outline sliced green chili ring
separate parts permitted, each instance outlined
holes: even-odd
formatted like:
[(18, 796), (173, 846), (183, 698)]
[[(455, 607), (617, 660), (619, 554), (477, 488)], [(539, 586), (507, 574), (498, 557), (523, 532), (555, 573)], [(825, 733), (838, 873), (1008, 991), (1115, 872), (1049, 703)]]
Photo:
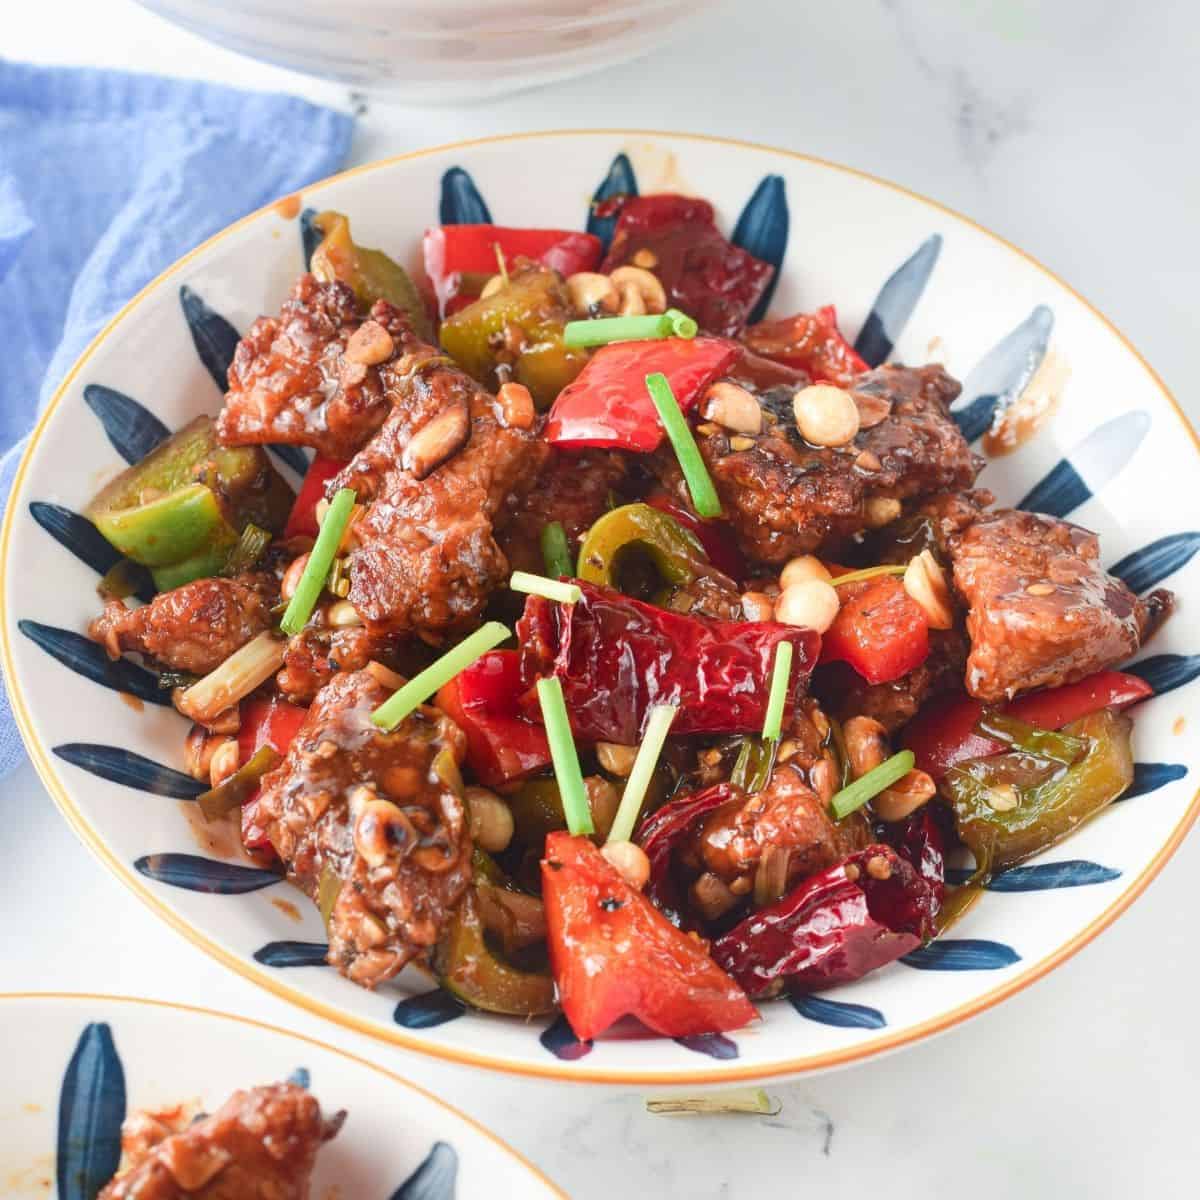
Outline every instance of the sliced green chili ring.
[[(647, 504), (639, 502), (614, 508), (597, 519), (584, 536), (579, 553), (578, 577), (587, 582), (618, 589), (639, 598), (659, 600), (663, 591), (691, 584), (701, 574), (711, 569), (700, 541), (669, 515)], [(647, 578), (647, 568), (654, 580)]]
[(543, 527), (540, 536), (540, 543), (547, 574), (552, 578), (568, 577), (572, 575), (573, 569), (568, 542), (562, 522), (554, 521)]

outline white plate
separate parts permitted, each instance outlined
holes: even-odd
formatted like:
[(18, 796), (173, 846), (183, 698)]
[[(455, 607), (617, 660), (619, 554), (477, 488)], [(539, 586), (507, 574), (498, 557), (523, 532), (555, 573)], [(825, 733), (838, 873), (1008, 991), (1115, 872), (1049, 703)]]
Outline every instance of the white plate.
[(388, 1071), (318, 1042), (259, 1023), (184, 1006), (104, 995), (0, 995), (0, 1021), (8, 1032), (0, 1109), (0, 1185), (11, 1200), (57, 1195), (60, 1200), (92, 1200), (98, 1186), (110, 1179), (120, 1149), (120, 1121), (140, 1109), (159, 1111), (183, 1104), (187, 1112), (212, 1112), (236, 1090), (291, 1079), (312, 1089), (326, 1117), (344, 1109), (348, 1117), (336, 1138), (321, 1149), (313, 1177), (313, 1197), (341, 1196), (358, 1200), (456, 1200), (500, 1196), (550, 1198), (564, 1195), (522, 1158), (474, 1122)]
[(110, 868), (189, 939), (248, 977), (333, 1021), (445, 1058), (522, 1073), (626, 1083), (689, 1084), (798, 1073), (853, 1061), (948, 1027), (1025, 987), (1094, 937), (1148, 884), (1196, 816), (1193, 724), (1200, 716), (1200, 645), (1188, 612), (1199, 591), (1200, 498), (1177, 484), (1196, 473), (1196, 438), (1160, 381), (1105, 319), (1039, 265), (986, 231), (928, 200), (848, 169), (768, 148), (680, 135), (595, 131), (501, 138), (420, 152), (347, 173), (307, 190), (302, 204), (350, 213), (356, 239), (411, 259), (425, 226), (446, 218), (479, 219), (481, 198), (499, 223), (582, 227), (592, 196), (617, 159), (616, 185), (689, 190), (713, 199), (724, 229), (739, 227), (760, 255), (786, 251), (772, 311), (785, 313), (834, 301), (851, 336), (866, 327), (877, 357), (895, 340), (894, 358), (919, 363), (936, 354), (966, 384), (961, 409), (987, 407), (981, 396), (1020, 387), (1047, 351), (1064, 382), (1055, 416), (1020, 452), (990, 462), (982, 479), (1007, 504), (1026, 498), (1099, 531), (1105, 557), (1143, 590), (1162, 579), (1180, 595), (1181, 609), (1141, 658), (1163, 693), (1137, 710), (1138, 795), (1122, 801), (1042, 859), (1006, 877), (946, 939), (849, 987), (798, 1004), (768, 1004), (763, 1023), (732, 1036), (685, 1045), (650, 1037), (608, 1037), (583, 1054), (561, 1027), (461, 1012), (415, 971), (374, 994), (313, 963), (324, 939), (319, 917), (287, 888), (233, 868), (165, 856), (219, 857), (219, 848), (199, 846), (183, 804), (151, 793), (180, 783), (124, 752), (176, 769), (181, 763), (184, 723), (171, 709), (147, 703), (141, 711), (78, 672), (92, 662), (113, 681), (102, 652), (78, 636), (98, 608), (85, 540), (69, 518), (123, 462), (96, 414), (132, 417), (134, 433), (145, 428), (144, 409), (172, 428), (219, 405), (220, 393), (194, 345), (180, 289), (196, 318), (198, 299), (241, 331), (261, 312), (274, 312), (303, 264), (297, 202), (261, 211), (214, 238), (154, 282), (113, 321), (70, 373), (36, 432), (18, 478), (2, 539), (4, 665), (30, 755), (70, 823)]

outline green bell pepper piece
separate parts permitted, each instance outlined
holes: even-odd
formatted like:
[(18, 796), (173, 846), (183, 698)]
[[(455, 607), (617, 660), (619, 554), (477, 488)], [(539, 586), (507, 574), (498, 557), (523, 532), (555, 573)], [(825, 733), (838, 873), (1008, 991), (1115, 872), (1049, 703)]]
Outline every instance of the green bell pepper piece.
[(1133, 761), (1130, 741), (1131, 721), (1106, 708), (1070, 723), (1061, 732), (1071, 738), (1083, 739), (1088, 746), (1085, 755), (1071, 767), (1043, 755), (1017, 750), (959, 763), (947, 772), (942, 782), (943, 793), (953, 806), (959, 838), (970, 848), (978, 861), (997, 869), (1017, 863), (1057, 843), (1124, 792), (1133, 781)]
[[(438, 336), (445, 351), (471, 376), (488, 387), (498, 386), (497, 367), (503, 362), (512, 366), (512, 379), (528, 388), (538, 409), (549, 407), (561, 390), (577, 376), (589, 359), (586, 351), (565, 347), (562, 332), (574, 315), (563, 279), (553, 269), (525, 262), (510, 273), (507, 284), (492, 295), (476, 301), (444, 320)], [(511, 344), (517, 334), (521, 348), (514, 356)]]
[(100, 532), (118, 551), (133, 561), (154, 568), (182, 562), (202, 553), (217, 539), (227, 551), (238, 540), (214, 492), (204, 484), (195, 483), (180, 488), (152, 501), (129, 508), (113, 509), (95, 513), (93, 519)]
[(578, 565), (578, 577), (588, 582), (617, 589), (640, 598), (654, 598), (665, 591), (691, 584), (701, 575), (711, 571), (703, 548), (696, 536), (678, 524), (670, 515), (643, 503), (632, 503), (613, 509), (595, 521), (582, 540)]
[(352, 288), (365, 312), (379, 299), (384, 299), (408, 314), (414, 331), (426, 341), (433, 341), (433, 331), (426, 308), (412, 279), (404, 269), (381, 251), (359, 246), (352, 240), (349, 219), (336, 211), (324, 211), (313, 221), (324, 237), (312, 256), (311, 271), (322, 282), (339, 280)]

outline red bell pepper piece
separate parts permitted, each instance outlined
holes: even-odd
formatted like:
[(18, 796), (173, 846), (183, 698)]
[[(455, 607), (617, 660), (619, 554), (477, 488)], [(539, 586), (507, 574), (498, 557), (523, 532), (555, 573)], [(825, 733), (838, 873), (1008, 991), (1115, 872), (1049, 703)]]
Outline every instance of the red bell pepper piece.
[(608, 254), (601, 269), (606, 273), (634, 261), (640, 250), (653, 255), (653, 271), (663, 285), (669, 304), (691, 315), (705, 332), (731, 337), (740, 332), (769, 284), (776, 268), (733, 245), (716, 229), (713, 206), (705, 200), (670, 193), (629, 198), (621, 208)]
[(814, 381), (824, 381), (848, 387), (856, 376), (871, 369), (839, 332), (834, 305), (820, 307), (814, 314), (797, 314), (790, 317), (761, 322), (747, 329), (741, 339), (754, 354), (806, 371)]
[(583, 740), (636, 745), (648, 710), (655, 702), (680, 705), (671, 734), (759, 732), (763, 726), (776, 647), (785, 640), (794, 644), (794, 658), (786, 708), (790, 711), (801, 683), (815, 661), (821, 638), (814, 631), (772, 622), (723, 621), (661, 609), (610, 589), (575, 580), (582, 597), (574, 605), (562, 605), (531, 595), (516, 630), (521, 649), (522, 680), (528, 689), (539, 677), (553, 673), (560, 679), (575, 735)]
[(328, 481), (343, 468), (343, 462), (317, 455), (312, 461), (305, 475), (283, 532), (284, 539), (300, 535), (316, 538), (319, 528), (315, 513), (316, 504), (325, 497), (325, 487)]
[[(871, 845), (807, 879), (776, 903), (757, 910), (712, 944), (713, 956), (753, 998), (769, 990), (777, 980), (785, 980), (790, 990), (807, 991), (853, 981), (913, 950), (935, 933), (939, 903), (933, 886), (889, 846)], [(887, 878), (881, 879), (878, 863), (870, 874), (865, 863), (881, 857), (887, 862)]]
[[(1003, 743), (977, 732), (975, 727), (984, 709), (983, 702), (956, 693), (937, 700), (924, 707), (904, 731), (903, 744), (914, 752), (917, 766), (938, 780), (957, 762), (998, 753), (1007, 749)], [(1138, 676), (1115, 671), (1101, 671), (1078, 682), (1027, 694), (1001, 707), (1001, 712), (1042, 729), (1058, 729), (1082, 717), (1104, 708), (1123, 709), (1154, 694), (1152, 688)]]
[[(239, 766), (246, 764), (261, 747), (268, 744), (283, 757), (306, 717), (308, 710), (282, 700), (254, 697), (242, 702), (240, 713), (241, 721), (238, 733)], [(271, 845), (257, 820), (257, 802), (261, 788), (255, 790), (242, 806), (241, 820), (243, 844), (249, 849), (259, 849)]]
[(700, 542), (710, 562), (715, 568), (739, 583), (747, 577), (750, 570), (745, 559), (733, 538), (731, 529), (726, 522), (706, 520), (677, 502), (674, 498), (663, 492), (656, 492), (646, 497), (647, 504), (669, 515), (680, 525), (694, 534)]
[(579, 1040), (589, 1040), (602, 1033), (623, 1016), (630, 1015), (664, 1036), (682, 1037), (733, 1030), (743, 1027), (759, 1015), (739, 986), (704, 952), (699, 943), (672, 925), (643, 894), (633, 889), (588, 839), (557, 831), (547, 836), (546, 855), (541, 864), (549, 957), (564, 1014)]
[(690, 340), (674, 338), (612, 343), (599, 349), (574, 381), (564, 388), (553, 405), (545, 431), (546, 440), (562, 448), (609, 447), (649, 453), (658, 447), (665, 434), (645, 382), (648, 374), (663, 372), (681, 409), (686, 413), (711, 382), (725, 373), (738, 356), (738, 346), (723, 339), (698, 337)]
[(429, 228), (424, 235), (423, 249), (425, 269), (436, 294), (440, 316), (445, 317), (478, 297), (469, 293), (470, 275), (483, 280), (499, 271), (495, 246), (499, 245), (507, 270), (521, 257), (540, 262), (566, 276), (579, 272), (595, 270), (603, 252), (601, 241), (589, 233), (562, 230), (512, 228), (483, 224), (462, 224)]
[(485, 786), (496, 787), (520, 778), (549, 764), (550, 754), (544, 729), (523, 717), (520, 712), (521, 676), (518, 651), (500, 650), (487, 653), (438, 691), (436, 703), (463, 731), (467, 739), (467, 762)]
[(844, 661), (871, 685), (898, 679), (924, 661), (929, 652), (928, 621), (923, 610), (907, 593), (900, 578), (888, 575), (838, 587), (841, 603), (837, 617), (823, 637), (821, 663)]

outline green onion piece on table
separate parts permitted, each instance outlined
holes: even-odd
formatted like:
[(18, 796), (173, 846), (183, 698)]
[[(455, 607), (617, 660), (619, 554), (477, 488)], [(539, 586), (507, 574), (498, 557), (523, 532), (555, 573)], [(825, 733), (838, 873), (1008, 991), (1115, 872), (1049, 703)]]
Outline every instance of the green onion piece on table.
[(702, 517), (711, 518), (721, 516), (722, 510), (716, 491), (691, 431), (666, 378), (660, 371), (646, 376), (646, 386), (679, 462), (696, 512)]
[(903, 575), (907, 569), (907, 564), (887, 564), (853, 571), (832, 578), (831, 582), (835, 588), (846, 584), (861, 582), (878, 577), (890, 575)]
[(629, 841), (632, 837), (653, 774), (672, 723), (678, 712), (678, 706), (671, 704), (655, 704), (650, 708), (642, 741), (626, 783), (607, 841), (612, 842)]
[(569, 832), (574, 835), (590, 835), (595, 831), (593, 822), (563, 695), (561, 683), (556, 676), (538, 680), (537, 690), (561, 801)]
[(425, 701), (484, 654), (511, 636), (508, 627), (498, 622), (489, 622), (476, 631), (407, 682), (372, 713), (371, 720), (374, 725), (388, 731), (393, 729)]
[(547, 574), (551, 579), (573, 575), (573, 565), (565, 531), (561, 522), (555, 521), (543, 527), (540, 536), (540, 543)]
[(335, 496), (326, 514), (296, 589), (283, 616), (280, 627), (286, 634), (295, 635), (302, 630), (310, 618), (322, 591), (354, 506), (356, 495), (353, 489), (343, 488)]
[(872, 798), (904, 777), (914, 767), (915, 757), (912, 751), (904, 750), (895, 754), (835, 794), (830, 801), (830, 810), (835, 820), (841, 820), (863, 806)]
[(765, 741), (774, 741), (780, 738), (794, 651), (793, 643), (783, 640), (777, 646), (774, 658), (768, 702), (763, 727), (762, 736)]
[(518, 571), (511, 576), (509, 585), (512, 590), (528, 594), (540, 596), (565, 604), (575, 604), (581, 599), (581, 589), (576, 585), (524, 572)]

